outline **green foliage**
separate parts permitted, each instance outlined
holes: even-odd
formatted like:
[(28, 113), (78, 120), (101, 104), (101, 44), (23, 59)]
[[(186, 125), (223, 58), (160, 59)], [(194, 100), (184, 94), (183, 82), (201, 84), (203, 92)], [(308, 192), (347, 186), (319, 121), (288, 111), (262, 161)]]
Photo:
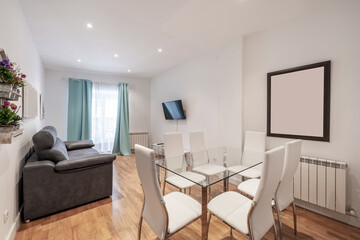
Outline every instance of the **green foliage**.
[(1, 61), (0, 62), (0, 83), (12, 84), (13, 86), (18, 87), (23, 87), (26, 76), (25, 74), (21, 73), (20, 67), (18, 65), (16, 68), (16, 63), (10, 61), (6, 59)]
[(12, 125), (17, 126), (22, 119), (18, 114), (17, 114), (20, 108), (16, 108), (18, 107), (14, 104), (9, 105), (11, 104), (9, 102), (5, 102), (3, 106), (1, 106), (0, 113), (0, 125)]

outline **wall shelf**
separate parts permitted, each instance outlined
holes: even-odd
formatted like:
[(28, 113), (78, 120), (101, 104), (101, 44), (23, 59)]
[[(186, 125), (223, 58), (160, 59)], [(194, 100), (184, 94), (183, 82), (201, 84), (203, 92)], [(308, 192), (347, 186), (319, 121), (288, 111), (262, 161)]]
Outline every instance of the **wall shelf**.
[(14, 131), (8, 132), (0, 132), (0, 144), (11, 144), (17, 140), (21, 138), (24, 129), (19, 129)]

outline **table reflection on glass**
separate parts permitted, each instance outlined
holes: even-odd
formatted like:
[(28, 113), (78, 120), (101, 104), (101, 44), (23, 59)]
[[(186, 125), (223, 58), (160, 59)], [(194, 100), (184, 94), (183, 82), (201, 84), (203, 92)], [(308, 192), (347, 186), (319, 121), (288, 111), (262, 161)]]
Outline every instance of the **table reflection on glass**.
[[(260, 165), (263, 161), (263, 157), (258, 157), (251, 160), (247, 159), (246, 163), (241, 161), (242, 150), (238, 148), (224, 147), (218, 147), (216, 148), (207, 149), (203, 151), (193, 152), (190, 153), (190, 158), (184, 155), (167, 158), (159, 159), (156, 160), (156, 165), (160, 168), (164, 168), (166, 176), (173, 175), (177, 175), (194, 183), (202, 188), (201, 202), (202, 206), (202, 210), (201, 223), (202, 227), (201, 231), (202, 239), (207, 239), (207, 212), (208, 192), (208, 188), (217, 183), (223, 181), (224, 191), (228, 191), (228, 186), (229, 178), (242, 172)], [(206, 172), (210, 174), (213, 172), (219, 172), (218, 169), (224, 169), (223, 172), (208, 176), (204, 180), (197, 182), (190, 178), (188, 172)]]

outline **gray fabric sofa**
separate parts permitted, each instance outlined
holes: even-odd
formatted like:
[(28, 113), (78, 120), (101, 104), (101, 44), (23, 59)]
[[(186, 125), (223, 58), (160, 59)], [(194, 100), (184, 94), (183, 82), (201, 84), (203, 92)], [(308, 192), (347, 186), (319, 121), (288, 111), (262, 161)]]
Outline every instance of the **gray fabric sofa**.
[(67, 209), (90, 202), (104, 198), (112, 195), (112, 184), (113, 162), (117, 156), (109, 154), (99, 154), (93, 147), (93, 142), (88, 140), (64, 142), (57, 137), (57, 133), (55, 128), (51, 126), (47, 126), (33, 136), (34, 147), (35, 151), (31, 157), (27, 160), (23, 169), (23, 196), (24, 204), (23, 219), (27, 221)]

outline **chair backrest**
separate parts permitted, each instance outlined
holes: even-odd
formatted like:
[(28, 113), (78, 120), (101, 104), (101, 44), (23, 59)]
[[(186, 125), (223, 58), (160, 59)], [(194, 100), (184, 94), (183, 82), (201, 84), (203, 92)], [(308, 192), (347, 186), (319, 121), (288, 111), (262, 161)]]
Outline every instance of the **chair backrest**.
[(166, 209), (163, 205), (163, 196), (162, 196), (158, 180), (156, 174), (156, 168), (155, 164), (154, 151), (140, 145), (136, 144), (135, 149), (136, 164), (137, 170), (141, 183), (144, 194), (144, 201), (143, 216), (147, 223), (160, 239), (163, 239), (167, 232), (167, 214)]
[(280, 181), (284, 162), (284, 147), (279, 147), (269, 151), (265, 153), (265, 158), (263, 164), (259, 185), (256, 193), (253, 200), (256, 204), (250, 216), (249, 221), (252, 231), (253, 239), (261, 239), (268, 231), (272, 227), (274, 223), (272, 208), (272, 200)]
[[(167, 167), (180, 170), (181, 169), (185, 170), (186, 166), (185, 162), (184, 151), (182, 135), (182, 133), (175, 132), (173, 133), (165, 133), (164, 136), (164, 146), (165, 156)], [(170, 172), (170, 171), (166, 171), (166, 175), (169, 176), (174, 174)]]
[(251, 163), (257, 161), (255, 162), (263, 161), (265, 152), (266, 133), (262, 132), (246, 131), (244, 148), (243, 152), (242, 161), (243, 166), (248, 164), (251, 165)]
[(298, 167), (300, 162), (302, 140), (295, 140), (290, 142), (286, 143), (285, 150), (285, 155), (284, 166), (280, 183), (279, 187), (276, 194), (276, 198), (279, 205), (280, 212), (286, 208), (294, 201), (293, 192), (293, 178)]
[(208, 162), (208, 156), (205, 145), (204, 138), (204, 132), (202, 131), (194, 131), (189, 133), (190, 139), (190, 143), (191, 155), (193, 163), (193, 166), (195, 166), (203, 164)]
[(164, 133), (164, 145), (165, 157), (174, 157), (185, 154), (184, 153), (184, 149), (183, 144), (182, 133), (175, 132), (173, 133)]

